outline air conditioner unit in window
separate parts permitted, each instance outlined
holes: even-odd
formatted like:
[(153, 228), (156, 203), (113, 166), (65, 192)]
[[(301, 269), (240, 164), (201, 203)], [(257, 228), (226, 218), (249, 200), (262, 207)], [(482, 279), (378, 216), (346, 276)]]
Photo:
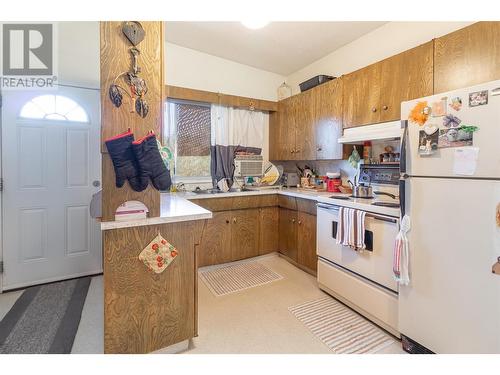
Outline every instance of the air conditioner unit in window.
[(263, 159), (262, 155), (237, 155), (234, 160), (235, 167), (234, 176), (237, 177), (262, 177)]

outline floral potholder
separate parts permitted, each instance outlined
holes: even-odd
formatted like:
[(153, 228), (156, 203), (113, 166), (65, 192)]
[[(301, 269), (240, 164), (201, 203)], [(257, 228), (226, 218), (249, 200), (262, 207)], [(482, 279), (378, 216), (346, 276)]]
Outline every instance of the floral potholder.
[(159, 233), (141, 252), (139, 255), (139, 260), (141, 260), (148, 268), (156, 273), (162, 273), (178, 255), (178, 252), (176, 248), (162, 237)]

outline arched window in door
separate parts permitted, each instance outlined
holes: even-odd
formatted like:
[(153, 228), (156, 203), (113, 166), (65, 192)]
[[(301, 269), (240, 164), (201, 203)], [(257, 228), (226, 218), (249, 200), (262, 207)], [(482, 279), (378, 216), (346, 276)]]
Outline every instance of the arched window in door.
[(60, 95), (42, 95), (33, 98), (22, 107), (19, 117), (25, 119), (40, 119), (62, 121), (68, 121), (86, 123), (90, 122), (87, 112), (75, 101), (67, 97)]

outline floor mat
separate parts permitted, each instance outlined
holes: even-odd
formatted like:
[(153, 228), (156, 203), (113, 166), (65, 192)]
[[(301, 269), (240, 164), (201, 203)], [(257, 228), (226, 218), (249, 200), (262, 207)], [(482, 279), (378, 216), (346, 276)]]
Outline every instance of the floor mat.
[(90, 277), (87, 277), (31, 287), (25, 290), (0, 323), (0, 353), (21, 354), (70, 353), (79, 324), (83, 307), (91, 279)]
[(263, 285), (274, 281), (281, 280), (283, 277), (262, 264), (258, 262), (252, 261), (222, 266), (213, 268), (201, 269), (199, 272), (200, 277), (215, 296), (221, 296), (247, 289)]
[(358, 314), (334, 299), (330, 297), (325, 297), (320, 299), (297, 305), (289, 308), (289, 311), (293, 314), (317, 337), (334, 352), (340, 354), (355, 354), (374, 353), (395, 342), (395, 340), (381, 329)]

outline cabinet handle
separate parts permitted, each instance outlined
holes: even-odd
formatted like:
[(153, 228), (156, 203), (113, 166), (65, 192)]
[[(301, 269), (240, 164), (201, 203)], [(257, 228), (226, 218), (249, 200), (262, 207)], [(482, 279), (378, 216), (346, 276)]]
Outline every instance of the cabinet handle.
[(385, 104), (382, 108), (384, 109), (382, 110), (388, 110), (389, 107), (386, 105)]
[(293, 154), (293, 153), (296, 151), (292, 150), (289, 152)]
[(296, 220), (294, 219), (291, 220), (293, 224), (294, 224)]
[(298, 222), (298, 225), (301, 225), (302, 223), (302, 221), (300, 219)]
[(229, 224), (230, 222), (230, 220), (226, 220), (226, 224)]
[(322, 147), (320, 146), (318, 146), (317, 149), (317, 151), (322, 151)]
[(298, 153), (302, 151), (300, 149), (296, 149), (295, 152)]
[(236, 217), (233, 218), (233, 223), (236, 223), (237, 221)]
[(378, 110), (377, 109), (376, 107), (372, 107), (371, 111), (374, 113)]

